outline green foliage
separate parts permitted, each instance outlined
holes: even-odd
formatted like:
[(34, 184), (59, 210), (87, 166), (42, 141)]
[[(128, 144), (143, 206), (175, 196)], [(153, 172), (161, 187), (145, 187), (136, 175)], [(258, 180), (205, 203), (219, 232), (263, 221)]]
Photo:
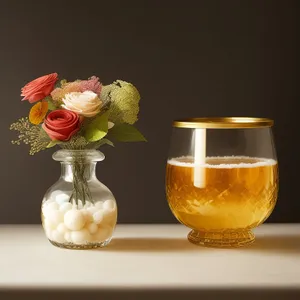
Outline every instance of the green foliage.
[(89, 143), (87, 147), (85, 148), (88, 149), (97, 149), (102, 146), (106, 144), (110, 146), (114, 147), (114, 146), (113, 142), (106, 138), (102, 138), (102, 139), (96, 142)]
[(32, 155), (36, 154), (36, 153), (46, 149), (48, 144), (51, 140), (47, 134), (42, 128), (40, 125), (34, 125), (30, 122), (28, 118), (26, 117), (27, 118), (22, 118), (11, 124), (10, 129), (11, 130), (15, 130), (19, 132), (18, 139), (12, 141), (13, 144), (21, 145), (21, 142), (30, 146), (30, 149), (29, 154)]
[(53, 140), (49, 142), (46, 148), (51, 148), (57, 145), (62, 143), (62, 142), (57, 140)]
[(67, 81), (66, 79), (62, 79), (62, 80), (56, 82), (55, 86), (53, 87), (56, 88), (61, 88), (65, 83), (66, 85)]
[(78, 133), (71, 137), (72, 138), (68, 141), (59, 143), (59, 146), (64, 149), (73, 150), (82, 150), (87, 148), (89, 144), (89, 143), (84, 137), (79, 134), (81, 133)]
[(85, 127), (84, 131), (84, 135), (85, 139), (89, 142), (95, 142), (101, 140), (107, 134), (108, 130), (108, 112), (106, 112), (100, 115), (99, 115), (95, 118)]
[(137, 142), (146, 141), (145, 137), (144, 137), (140, 131), (133, 126), (125, 123), (121, 124), (119, 124), (115, 125), (112, 129), (110, 129), (107, 137), (121, 142)]
[(130, 83), (121, 80), (117, 80), (112, 84), (102, 87), (101, 98), (105, 102), (110, 102), (110, 106), (109, 111), (110, 113), (109, 118), (112, 122), (117, 123), (123, 123), (134, 124), (138, 120), (139, 106), (140, 95), (137, 89)]
[(50, 111), (58, 109), (60, 107), (56, 106), (56, 105), (51, 96), (48, 96), (43, 99), (43, 100), (48, 102), (48, 110), (50, 110)]
[(107, 144), (110, 146), (114, 147), (114, 143), (108, 139), (105, 138), (100, 141), (100, 145), (98, 146), (101, 146)]

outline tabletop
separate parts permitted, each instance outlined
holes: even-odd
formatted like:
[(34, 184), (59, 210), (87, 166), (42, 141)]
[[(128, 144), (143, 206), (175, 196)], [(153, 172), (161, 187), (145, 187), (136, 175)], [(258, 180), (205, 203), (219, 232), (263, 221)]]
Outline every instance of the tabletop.
[(178, 299), (190, 295), (190, 299), (205, 294), (207, 299), (218, 294), (225, 300), (227, 294), (232, 299), (243, 294), (249, 296), (262, 295), (271, 297), (290, 295), (289, 299), (300, 299), (300, 224), (265, 224), (254, 230), (256, 237), (255, 243), (244, 248), (230, 249), (222, 249), (206, 248), (189, 243), (186, 237), (189, 229), (180, 224), (164, 225), (117, 225), (112, 242), (104, 248), (91, 250), (67, 250), (53, 247), (46, 238), (40, 225), (0, 225), (0, 294), (19, 296), (21, 292), (30, 293), (38, 298), (45, 291), (48, 295), (61, 292), (63, 296), (70, 292), (82, 299), (82, 293), (91, 293), (90, 297), (100, 295), (110, 297), (106, 299), (146, 299), (144, 295), (158, 299), (172, 293), (172, 299)]

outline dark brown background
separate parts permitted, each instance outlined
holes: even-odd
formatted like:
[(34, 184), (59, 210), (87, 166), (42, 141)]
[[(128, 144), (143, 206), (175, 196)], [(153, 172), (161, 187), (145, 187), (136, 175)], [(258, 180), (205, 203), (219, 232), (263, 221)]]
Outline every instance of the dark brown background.
[(0, 1), (0, 55), (1, 119), (1, 178), (0, 223), (40, 223), (40, 205), (44, 192), (59, 177), (60, 165), (51, 159), (52, 150), (30, 157), (25, 146), (19, 147), (9, 144), (14, 134), (8, 130), (9, 124), (17, 118), (27, 114), (30, 107), (28, 103), (20, 103), (20, 88), (27, 82), (46, 73), (56, 72), (70, 80), (98, 75), (105, 85), (118, 78), (135, 83), (142, 95), (140, 119), (137, 125), (148, 139), (149, 143), (120, 144), (115, 148), (103, 150), (107, 158), (98, 167), (98, 176), (115, 194), (119, 207), (119, 221), (126, 223), (177, 222), (169, 211), (164, 192), (164, 177), (172, 120), (180, 117), (221, 116), (261, 116), (273, 118), (275, 122), (274, 132), (280, 167), (280, 194), (276, 209), (268, 221), (279, 222), (300, 222), (299, 179), (299, 114), (295, 103), (299, 101), (299, 72), (296, 24), (297, 20), (296, 1), (151, 1)]

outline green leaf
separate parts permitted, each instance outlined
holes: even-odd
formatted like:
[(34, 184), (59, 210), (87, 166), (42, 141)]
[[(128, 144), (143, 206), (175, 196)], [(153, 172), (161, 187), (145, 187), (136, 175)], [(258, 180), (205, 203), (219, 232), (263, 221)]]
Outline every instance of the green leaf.
[(65, 79), (61, 79), (63, 80), (58, 80), (55, 84), (54, 88), (60, 88), (63, 84), (67, 83), (67, 80)]
[(91, 143), (85, 148), (90, 149), (96, 149), (103, 145), (107, 144), (113, 147), (114, 147), (114, 146), (113, 142), (108, 139), (104, 138), (99, 141)]
[(43, 100), (48, 102), (48, 110), (56, 110), (57, 108), (53, 101), (52, 97), (48, 96), (43, 99)]
[(102, 139), (100, 145), (98, 146), (101, 146), (105, 144), (107, 144), (113, 147), (114, 147), (114, 146), (113, 142), (108, 139), (104, 138), (106, 139)]
[(51, 148), (57, 145), (58, 144), (62, 143), (62, 141), (55, 140), (51, 140), (53, 141), (50, 141), (48, 145), (47, 144), (46, 148)]
[(98, 141), (103, 138), (107, 134), (108, 130), (108, 114), (107, 112), (103, 114), (98, 116), (92, 121), (88, 124), (85, 130), (84, 135), (84, 136), (88, 142), (94, 142)]
[(133, 126), (125, 123), (121, 123), (123, 124), (118, 124), (109, 130), (109, 134), (108, 137), (116, 140), (122, 142), (130, 142), (147, 141), (140, 131)]

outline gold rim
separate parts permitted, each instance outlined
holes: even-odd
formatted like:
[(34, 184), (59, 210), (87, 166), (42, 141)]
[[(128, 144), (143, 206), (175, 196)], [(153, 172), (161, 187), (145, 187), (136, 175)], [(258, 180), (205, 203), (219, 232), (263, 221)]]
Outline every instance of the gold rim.
[(273, 126), (274, 122), (273, 120), (266, 118), (241, 117), (240, 117), (218, 117), (214, 118), (193, 118), (178, 120), (173, 121), (173, 127), (186, 128), (256, 128), (269, 127)]

